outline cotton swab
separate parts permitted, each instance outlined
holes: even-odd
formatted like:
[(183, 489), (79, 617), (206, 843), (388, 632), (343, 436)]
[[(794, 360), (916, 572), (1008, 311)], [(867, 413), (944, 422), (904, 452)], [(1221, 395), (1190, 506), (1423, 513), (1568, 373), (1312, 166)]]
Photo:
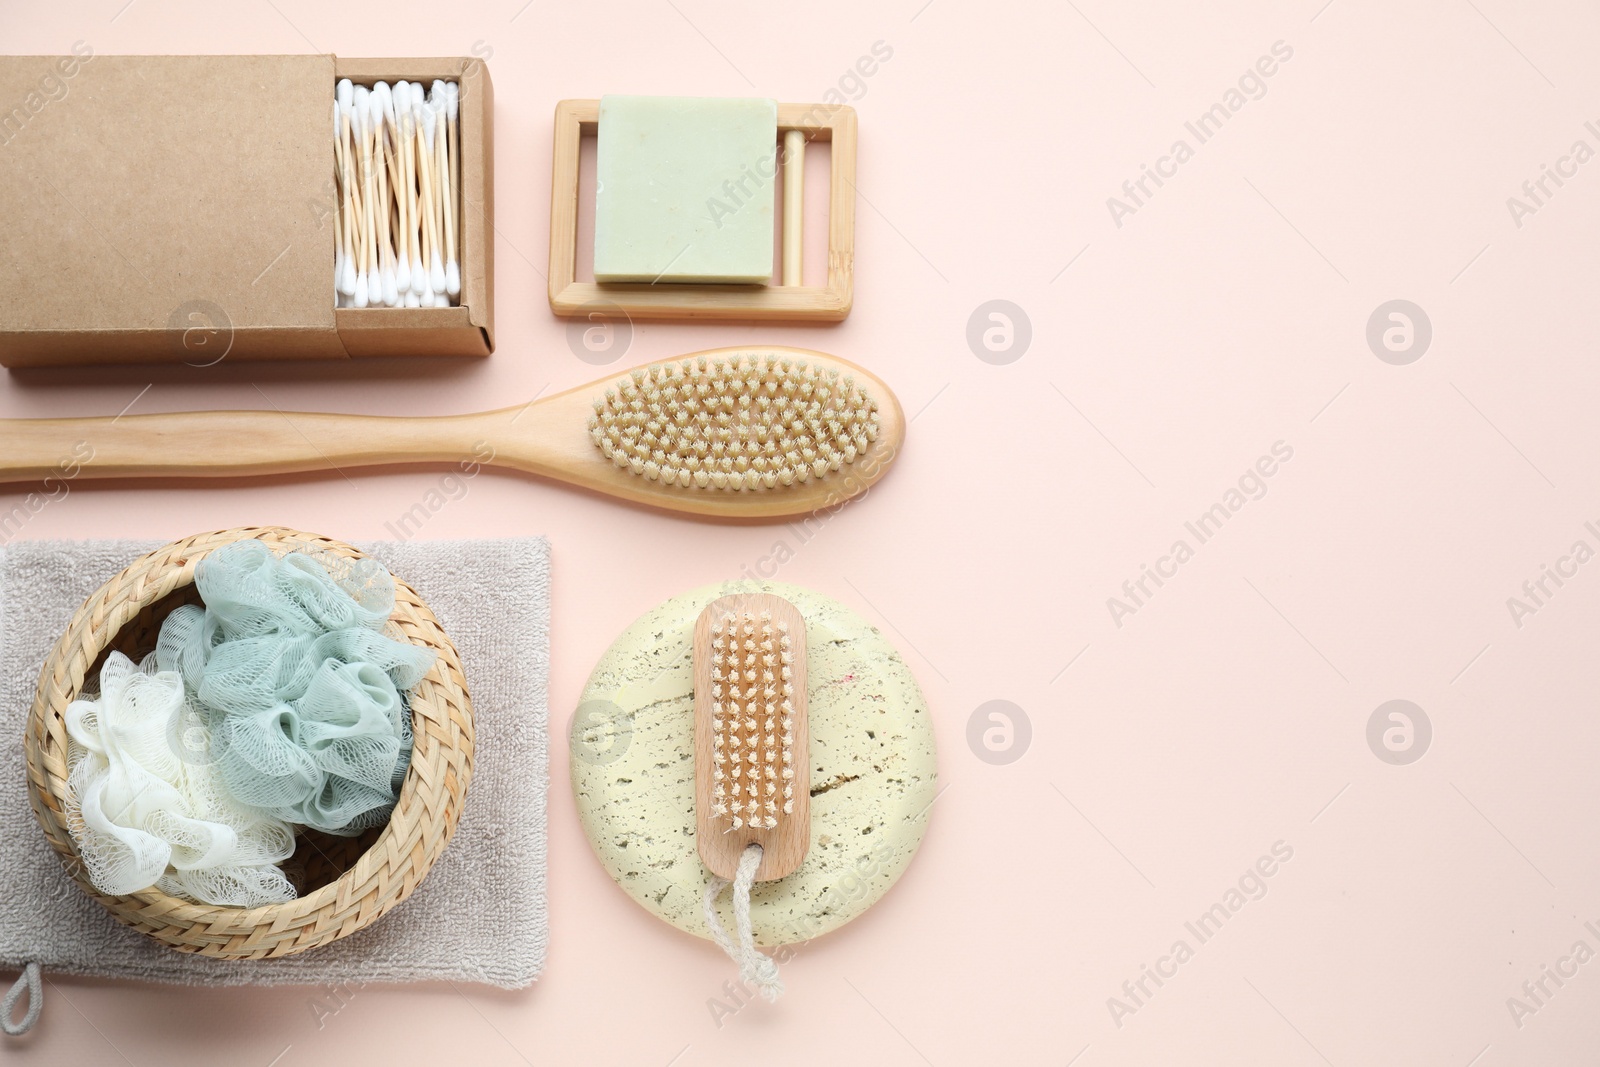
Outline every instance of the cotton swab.
[[(345, 271), (348, 261), (346, 214), (347, 210), (348, 171), (343, 146), (341, 108), (337, 97), (332, 106), (332, 112), (335, 154), (336, 204), (335, 217), (340, 225), (336, 232), (336, 292), (342, 297), (348, 296), (345, 283)], [(353, 278), (350, 286), (353, 290)]]
[(432, 270), (438, 256), (439, 230), (437, 222), (437, 182), (429, 130), (433, 124), (428, 120), (432, 113), (424, 92), (419, 85), (414, 92), (421, 108), (417, 149), (419, 161), (419, 180), (418, 197), (421, 208), (420, 215), (424, 228), (424, 238), (422, 244), (422, 262), (427, 278), (422, 306), (438, 306), (442, 295), (442, 286)]
[(386, 110), (386, 115), (394, 142), (394, 178), (395, 202), (397, 217), (397, 289), (402, 296), (411, 290), (408, 195), (409, 177), (405, 162), (405, 142), (404, 131), (409, 99), (409, 83), (403, 79), (396, 82)]
[(374, 92), (370, 90), (360, 103), (363, 111), (363, 136), (364, 170), (363, 187), (365, 191), (364, 212), (368, 227), (367, 244), (369, 279), (369, 303), (373, 306), (382, 306), (382, 253), (380, 233), (382, 202), (380, 198), (380, 185), (376, 163), (379, 157), (377, 141), (379, 126), (375, 119)]
[(423, 137), (418, 150), (424, 155), (426, 165), (422, 173), (427, 182), (421, 191), (425, 201), (424, 219), (427, 236), (424, 246), (424, 262), (429, 268), (429, 291), (433, 294), (432, 306), (442, 307), (451, 305), (444, 288), (441, 209), (442, 177), (438, 150), (443, 144), (444, 135), (440, 83), (436, 81), (431, 92), (423, 97), (420, 85), (415, 89), (423, 109)]
[(372, 189), (368, 127), (370, 120), (369, 100), (370, 91), (364, 86), (356, 86), (354, 90), (353, 109), (354, 125), (359, 142), (358, 157), (361, 167), (360, 193), (362, 198), (360, 252), (355, 299), (355, 307), (362, 308), (372, 303), (370, 283), (371, 279), (373, 235), (372, 210), (376, 190)]
[(342, 283), (345, 260), (342, 223), (343, 203), (342, 189), (343, 159), (340, 136), (340, 112), (337, 99), (332, 106), (335, 153), (335, 169), (337, 182), (335, 190), (336, 204), (332, 214), (334, 229), (335, 255), (334, 279), (336, 298), (336, 302), (343, 297)]
[(442, 292), (444, 283), (442, 262), (439, 252), (439, 236), (437, 224), (437, 203), (434, 173), (433, 148), (437, 116), (422, 96), (422, 92), (419, 86), (413, 94), (414, 107), (420, 122), (422, 138), (418, 145), (420, 162), (421, 194), (424, 206), (423, 219), (425, 225), (424, 246), (425, 257), (424, 262), (429, 267), (428, 288), (434, 292)]
[(422, 135), (422, 86), (414, 81), (406, 100), (405, 120), (406, 126), (406, 167), (410, 172), (406, 178), (406, 205), (411, 211), (411, 289), (421, 300), (422, 294), (427, 293), (426, 307), (432, 307), (434, 295), (427, 284), (427, 270), (422, 267), (422, 240), (428, 229), (422, 222), (421, 177), (421, 160), (418, 153), (418, 142)]
[(353, 105), (353, 87), (348, 79), (341, 79), (337, 89), (337, 105), (339, 109), (338, 143), (342, 164), (345, 218), (344, 223), (345, 262), (339, 290), (347, 297), (354, 298), (358, 276), (355, 264), (355, 244), (357, 228), (355, 216), (355, 200), (358, 195), (354, 185), (354, 170), (350, 149), (350, 112)]
[(430, 147), (432, 160), (435, 195), (435, 213), (438, 220), (438, 233), (440, 240), (437, 250), (441, 258), (441, 267), (445, 257), (445, 240), (444, 235), (448, 178), (446, 95), (443, 82), (436, 79), (430, 88), (426, 104), (434, 115), (435, 133)]
[(392, 247), (396, 263), (397, 307), (405, 307), (405, 294), (415, 288), (416, 282), (411, 269), (411, 239), (409, 226), (411, 210), (409, 192), (410, 173), (406, 161), (405, 132), (408, 112), (409, 84), (403, 86), (397, 82), (386, 100), (386, 118), (389, 138), (388, 169), (390, 196), (389, 208), (391, 216)]
[(457, 255), (457, 229), (458, 207), (460, 198), (458, 132), (459, 88), (456, 83), (449, 83), (446, 87), (446, 105), (448, 125), (448, 145), (447, 196), (445, 202), (445, 212), (448, 258), (446, 266), (446, 291), (453, 297), (458, 297), (461, 290), (460, 270)]
[(446, 290), (443, 247), (444, 205), (446, 201), (445, 142), (444, 95), (441, 82), (436, 81), (428, 102), (428, 125), (432, 131), (429, 137), (432, 160), (434, 239), (432, 263), (432, 280), (434, 291), (442, 297)]
[(399, 302), (389, 225), (390, 213), (388, 209), (389, 197), (386, 184), (384, 116), (384, 99), (389, 86), (379, 81), (374, 87), (370, 101), (374, 164), (373, 169), (376, 194), (373, 210), (380, 269), (382, 298), (385, 306), (394, 307)]
[(351, 294), (352, 307), (363, 308), (368, 305), (364, 242), (366, 231), (364, 195), (362, 185), (361, 155), (357, 144), (359, 138), (360, 118), (355, 106), (355, 96), (353, 88), (349, 101), (341, 101), (346, 156), (351, 178), (347, 195), (350, 208), (350, 264), (347, 269), (353, 272), (354, 278)]
[(395, 168), (395, 145), (398, 139), (390, 138), (390, 131), (394, 130), (395, 104), (394, 93), (387, 82), (378, 82), (381, 112), (378, 118), (378, 142), (382, 157), (378, 179), (384, 193), (384, 248), (389, 254), (389, 268), (384, 276), (384, 301), (391, 307), (400, 307), (400, 296), (410, 285), (405, 259), (397, 255), (397, 242), (402, 239), (395, 215), (395, 205), (400, 187), (400, 175)]
[[(452, 188), (448, 150), (448, 93), (442, 80), (435, 80), (430, 99), (437, 117), (434, 147), (435, 179), (441, 234), (440, 253), (444, 270), (440, 290), (449, 293), (449, 264), (454, 261), (454, 218)], [(459, 267), (456, 272), (458, 280), (457, 291), (459, 293)]]
[(427, 273), (429, 291), (435, 291), (431, 269), (432, 258), (436, 248), (436, 233), (434, 225), (434, 211), (432, 145), (432, 124), (428, 121), (432, 113), (427, 104), (425, 94), (420, 85), (414, 85), (413, 94), (414, 115), (417, 125), (418, 194), (420, 209), (422, 261), (423, 268)]
[(373, 186), (379, 198), (373, 204), (373, 224), (378, 242), (378, 287), (385, 307), (394, 307), (398, 292), (396, 287), (392, 238), (389, 231), (389, 188), (384, 163), (384, 88), (390, 88), (380, 82), (372, 87), (371, 106), (373, 113)]

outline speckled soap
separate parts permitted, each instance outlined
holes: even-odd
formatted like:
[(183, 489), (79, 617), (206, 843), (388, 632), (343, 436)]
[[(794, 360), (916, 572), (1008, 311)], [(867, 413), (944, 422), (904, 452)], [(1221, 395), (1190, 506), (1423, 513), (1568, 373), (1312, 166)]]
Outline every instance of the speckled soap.
[[(800, 868), (781, 880), (756, 884), (751, 899), (754, 934), (762, 946), (795, 944), (839, 928), (879, 900), (905, 870), (920, 844), (937, 794), (935, 742), (925, 699), (895, 647), (854, 611), (818, 593), (785, 583), (738, 581), (700, 588), (671, 600), (638, 619), (604, 654), (591, 675), (571, 724), (573, 786), (580, 821), (607, 873), (643, 908), (689, 933), (707, 937), (701, 898), (710, 877), (698, 855), (695, 837), (692, 640), (693, 622), (709, 602), (728, 593), (771, 592), (792, 602), (806, 619), (812, 807), (810, 848)], [(731, 908), (723, 897), (724, 922), (732, 925)]]
[(601, 99), (597, 137), (594, 277), (597, 282), (768, 283), (772, 275), (777, 102), (769, 99), (607, 95)]

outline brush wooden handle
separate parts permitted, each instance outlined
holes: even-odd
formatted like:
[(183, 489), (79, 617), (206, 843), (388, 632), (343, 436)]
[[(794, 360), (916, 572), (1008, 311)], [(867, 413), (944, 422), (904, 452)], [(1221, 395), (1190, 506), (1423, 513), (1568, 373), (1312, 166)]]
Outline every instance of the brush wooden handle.
[(30, 481), (47, 477), (192, 477), (297, 473), (381, 464), (454, 462), (473, 457), (475, 443), (487, 438), (510, 417), (497, 413), (425, 417), (403, 417), (264, 411), (217, 411), (108, 417), (0, 420), (0, 482)]

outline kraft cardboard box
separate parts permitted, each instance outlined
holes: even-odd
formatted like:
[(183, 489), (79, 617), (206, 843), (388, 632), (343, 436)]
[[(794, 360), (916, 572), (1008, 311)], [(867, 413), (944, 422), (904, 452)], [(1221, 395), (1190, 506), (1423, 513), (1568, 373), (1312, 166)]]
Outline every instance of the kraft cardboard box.
[[(468, 58), (345, 59), (332, 56), (102, 56), (80, 44), (69, 57), (0, 57), (0, 207), (7, 233), (0, 254), (0, 366), (21, 367), (117, 363), (343, 359), (400, 356), (486, 356), (493, 350), (493, 203), (492, 84), (483, 62)], [(376, 80), (457, 81), (460, 87), (460, 307), (336, 309), (333, 284), (335, 187), (331, 107), (338, 78), (371, 86)]]

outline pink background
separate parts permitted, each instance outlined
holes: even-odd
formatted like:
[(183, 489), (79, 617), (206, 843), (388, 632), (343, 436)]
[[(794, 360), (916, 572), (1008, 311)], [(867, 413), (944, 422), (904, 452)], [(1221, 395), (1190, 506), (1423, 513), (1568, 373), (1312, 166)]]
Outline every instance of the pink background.
[[(1600, 519), (1593, 328), (1600, 162), (1587, 162), (1518, 226), (1505, 201), (1594, 132), (1600, 14), (1583, 4), (1456, 0), (1177, 4), (818, 3), (784, 8), (719, 0), (338, 5), (301, 0), (7, 4), (0, 39), (11, 52), (287, 52), (487, 55), (496, 85), (498, 352), (487, 362), (441, 368), (360, 366), (331, 376), (291, 367), (2, 379), (0, 413), (32, 417), (232, 407), (431, 413), (480, 409), (595, 379), (544, 301), (551, 114), (556, 99), (611, 91), (819, 98), (881, 40), (894, 55), (851, 89), (861, 124), (856, 313), (838, 328), (639, 325), (619, 367), (713, 346), (766, 340), (818, 347), (867, 364), (894, 385), (914, 422), (897, 470), (796, 553), (781, 576), (834, 595), (883, 628), (921, 679), (938, 725), (944, 792), (920, 857), (882, 905), (787, 966), (788, 997), (714, 1023), (708, 1005), (732, 970), (725, 957), (643, 913), (606, 879), (579, 831), (567, 782), (566, 724), (590, 665), (625, 624), (666, 596), (738, 573), (793, 536), (780, 527), (721, 527), (633, 511), (519, 476), (485, 473), (423, 527), (428, 539), (541, 531), (554, 545), (549, 961), (532, 991), (366, 987), (318, 1028), (319, 989), (189, 990), (53, 979), (39, 1031), (5, 1051), (33, 1063), (667, 1063), (1440, 1064), (1577, 1064), (1600, 1054), (1600, 961), (1587, 962), (1520, 1024), (1506, 1003), (1581, 940), (1600, 951), (1600, 864), (1595, 851), (1600, 563), (1585, 564), (1518, 628), (1506, 603)], [(78, 486), (27, 523), (20, 537), (153, 536), (272, 521), (352, 539), (378, 538), (440, 475), (392, 471), (268, 484), (189, 487)], [(1294, 451), (1252, 499), (1118, 627), (1106, 605), (1279, 440)], [(965, 339), (969, 315), (991, 298), (1014, 301), (1031, 320), (1032, 346), (1006, 366), (979, 360)], [(1380, 362), (1364, 337), (1373, 309), (1397, 297), (1425, 309), (1434, 339), (1414, 364)], [(1419, 704), (1434, 730), (1423, 759), (1391, 766), (1368, 749), (1367, 719), (1391, 698)], [(987, 763), (966, 743), (969, 716), (993, 699), (1012, 700), (1031, 721), (1031, 745), (1014, 763)], [(1203, 946), (1185, 930), (1281, 840), (1294, 856)], [(1280, 40), (1293, 54), (1206, 144), (1184, 130)], [(1118, 227), (1106, 203), (1181, 137), (1195, 152)], [(1107, 1003), (1182, 937), (1196, 951), (1118, 1026)]]

